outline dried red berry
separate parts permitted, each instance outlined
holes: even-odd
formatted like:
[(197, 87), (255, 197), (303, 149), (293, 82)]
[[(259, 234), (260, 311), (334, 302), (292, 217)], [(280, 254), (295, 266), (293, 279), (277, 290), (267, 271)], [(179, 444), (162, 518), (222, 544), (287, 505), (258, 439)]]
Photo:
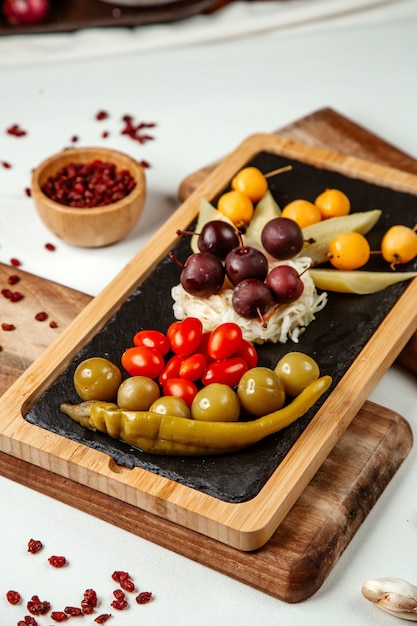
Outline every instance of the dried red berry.
[[(23, 624), (29, 626), (38, 626), (38, 624), (36, 620), (31, 616), (25, 616), (24, 619)], [(20, 625), (20, 622), (19, 623)]]
[(98, 624), (102, 624), (106, 622), (111, 616), (110, 614), (101, 614), (93, 621)]
[(23, 299), (24, 297), (25, 296), (21, 293), (22, 292), (16, 291), (11, 294), (10, 299), (11, 302), (17, 302)]
[(145, 160), (141, 160), (140, 163), (141, 166), (146, 169), (149, 168), (150, 168), (150, 166), (149, 162)]
[(10, 274), (7, 280), (7, 281), (9, 285), (13, 285), (19, 282), (20, 281), (20, 277), (18, 275), (14, 274), (11, 275)]
[(12, 297), (12, 293), (14, 293), (9, 289), (3, 288), (1, 291), (2, 296), (6, 298), (6, 299), (10, 299)]
[(35, 320), (40, 321), (44, 321), (48, 319), (48, 315), (46, 312), (42, 311), (40, 312), (38, 312), (35, 316)]
[(79, 137), (77, 135), (73, 135), (71, 138), (71, 142), (74, 143), (75, 143), (79, 141)]
[(70, 616), (80, 616), (82, 615), (82, 611), (80, 607), (66, 606), (64, 610), (65, 613)]
[(120, 583), (122, 580), (126, 580), (131, 578), (129, 573), (122, 571), (114, 571), (112, 575), (112, 579), (116, 582)]
[(33, 553), (33, 554), (38, 552), (43, 548), (43, 544), (40, 540), (30, 539), (28, 543), (28, 552)]
[(15, 605), (19, 604), (21, 600), (21, 596), (19, 592), (13, 590), (9, 590), (6, 594), (7, 599), (10, 604)]
[(17, 124), (12, 124), (11, 126), (6, 129), (6, 133), (12, 136), (19, 137), (25, 136), (28, 132), (24, 130)]
[(150, 592), (140, 592), (136, 598), (136, 602), (139, 604), (144, 604), (148, 602), (152, 599), (152, 593)]
[(16, 258), (11, 258), (10, 260), (10, 264), (15, 267), (21, 266), (22, 264), (20, 260)]
[(94, 612), (94, 607), (87, 601), (82, 599), (81, 604), (82, 613), (86, 615), (93, 614)]
[(33, 595), (31, 599), (27, 604), (27, 608), (29, 612), (33, 615), (44, 615), (49, 612), (50, 608), (50, 603), (47, 601), (41, 601), (37, 595)]
[(66, 557), (64, 556), (58, 556), (54, 555), (48, 558), (49, 563), (52, 567), (59, 568), (64, 567), (67, 563)]
[(109, 115), (106, 111), (102, 110), (101, 110), (97, 112), (95, 118), (96, 116), (96, 120), (100, 121), (108, 118), (109, 116)]
[(51, 243), (47, 243), (46, 242), (45, 247), (48, 251), (55, 251), (56, 249), (55, 245)]
[(1, 326), (2, 330), (7, 331), (11, 331), (15, 329), (15, 326), (13, 324), (9, 323), (2, 323)]
[(32, 193), (30, 188), (28, 187), (26, 187), (25, 190), (24, 190), (27, 197), (31, 197)]
[(49, 324), (50, 328), (53, 328), (54, 329), (58, 327), (58, 325), (56, 321), (52, 320)]
[(92, 607), (96, 607), (97, 605), (97, 596), (96, 592), (92, 589), (87, 589), (84, 593), (84, 601), (88, 602)]
[(109, 131), (103, 131), (101, 135), (102, 138), (107, 138), (109, 135)]
[(133, 581), (129, 578), (125, 579), (120, 580), (120, 585), (122, 588), (124, 590), (131, 593), (132, 591), (133, 593), (135, 589), (135, 585)]
[(55, 611), (50, 614), (50, 618), (55, 621), (58, 622), (63, 622), (67, 620), (68, 619), (68, 615), (65, 612), (61, 611)]
[(128, 602), (124, 599), (116, 599), (111, 603), (111, 607), (117, 610), (123, 610), (127, 608), (128, 606)]
[(11, 167), (12, 167), (10, 163), (5, 161), (2, 161), (1, 163), (3, 168), (6, 169), (11, 169)]
[(113, 593), (114, 597), (118, 600), (126, 598), (124, 593), (121, 589), (117, 589), (113, 591)]

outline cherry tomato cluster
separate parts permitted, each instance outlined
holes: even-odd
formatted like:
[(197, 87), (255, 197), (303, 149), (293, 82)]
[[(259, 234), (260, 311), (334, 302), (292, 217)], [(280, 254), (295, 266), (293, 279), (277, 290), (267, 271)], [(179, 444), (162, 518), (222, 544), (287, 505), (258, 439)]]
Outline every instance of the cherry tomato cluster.
[(233, 322), (222, 323), (212, 331), (204, 332), (202, 321), (194, 317), (188, 317), (183, 320), (172, 323), (165, 334), (157, 330), (140, 330), (133, 338), (133, 346), (126, 349), (121, 358), (122, 367), (132, 376), (145, 376), (158, 381), (164, 396), (175, 396), (184, 399), (190, 406), (200, 387), (214, 383), (225, 384), (234, 388), (247, 370), (256, 366), (258, 362), (258, 354), (253, 344), (243, 338), (241, 328)]

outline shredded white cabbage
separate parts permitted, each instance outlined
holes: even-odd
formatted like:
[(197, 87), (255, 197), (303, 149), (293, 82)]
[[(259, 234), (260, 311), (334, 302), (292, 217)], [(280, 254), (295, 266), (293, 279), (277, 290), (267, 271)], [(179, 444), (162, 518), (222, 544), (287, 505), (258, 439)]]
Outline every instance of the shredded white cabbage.
[(174, 301), (173, 309), (176, 319), (181, 320), (187, 317), (196, 317), (202, 320), (204, 331), (211, 331), (221, 323), (226, 322), (235, 322), (241, 327), (244, 338), (251, 342), (262, 343), (269, 341), (275, 343), (286, 343), (289, 338), (297, 344), (300, 335), (304, 330), (315, 318), (315, 314), (324, 308), (327, 302), (327, 293), (318, 294), (308, 271), (311, 264), (311, 259), (307, 257), (300, 257), (292, 260), (270, 264), (270, 268), (280, 264), (285, 264), (293, 266), (301, 276), (304, 284), (304, 291), (299, 299), (290, 304), (277, 306), (266, 314), (267, 325), (265, 329), (260, 320), (244, 318), (236, 313), (232, 306), (233, 289), (225, 289), (217, 295), (213, 295), (207, 298), (201, 298), (193, 296), (186, 292), (180, 283), (173, 287), (171, 293)]

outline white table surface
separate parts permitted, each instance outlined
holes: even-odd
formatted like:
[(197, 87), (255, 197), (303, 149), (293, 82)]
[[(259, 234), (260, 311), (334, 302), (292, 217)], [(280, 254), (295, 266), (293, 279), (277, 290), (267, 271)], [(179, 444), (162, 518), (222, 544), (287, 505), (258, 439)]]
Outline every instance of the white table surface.
[[(230, 152), (250, 133), (272, 131), (325, 105), (333, 108), (417, 157), (416, 138), (417, 82), (417, 2), (409, 1), (359, 3), (347, 0), (330, 10), (328, 2), (317, 0), (316, 15), (311, 15), (311, 3), (295, 0), (252, 9), (243, 2), (214, 18), (202, 17), (162, 28), (112, 32), (90, 31), (68, 36), (4, 38), (0, 43), (0, 160), (12, 163), (12, 169), (0, 168), (0, 262), (8, 264), (11, 257), (21, 258), (23, 270), (95, 295), (118, 273), (178, 205), (177, 188), (184, 176)], [(303, 604), (289, 605), (178, 555), (6, 479), (0, 477), (0, 622), (6, 626), (16, 624), (26, 610), (7, 605), (5, 591), (17, 588), (26, 599), (33, 594), (52, 601), (56, 610), (78, 602), (85, 588), (92, 587), (101, 595), (103, 612), (114, 587), (109, 575), (116, 569), (129, 570), (141, 590), (153, 591), (154, 602), (114, 614), (110, 624), (189, 626), (309, 625), (372, 626), (398, 622), (362, 598), (360, 591), (363, 580), (392, 575), (417, 583), (415, 556), (417, 552), (416, 454), (412, 451), (319, 591)], [(80, 137), (78, 145), (110, 145), (150, 162), (146, 210), (138, 226), (123, 242), (108, 248), (94, 250), (76, 249), (56, 239), (41, 222), (24, 190), (29, 184), (31, 170), (39, 161), (69, 144), (74, 133)], [(417, 389), (415, 378), (394, 365), (369, 398), (400, 413), (416, 429)], [(142, 146), (119, 134), (121, 116), (129, 112), (138, 121), (155, 121), (154, 140)], [(70, 565), (62, 570), (52, 570), (45, 560), (51, 553), (67, 555)], [(46, 548), (38, 556), (27, 555), (26, 544), (31, 537), (42, 539)], [(24, 138), (9, 137), (3, 130), (16, 122), (29, 132)], [(106, 122), (95, 122), (94, 114), (104, 108), (112, 115)], [(53, 256), (43, 248), (47, 241), (58, 246)], [(107, 140), (99, 138), (104, 127), (112, 133)], [(50, 618), (38, 618), (39, 626), (50, 625)], [(219, 24), (219, 38), (212, 25)], [(84, 616), (82, 623), (94, 623)]]

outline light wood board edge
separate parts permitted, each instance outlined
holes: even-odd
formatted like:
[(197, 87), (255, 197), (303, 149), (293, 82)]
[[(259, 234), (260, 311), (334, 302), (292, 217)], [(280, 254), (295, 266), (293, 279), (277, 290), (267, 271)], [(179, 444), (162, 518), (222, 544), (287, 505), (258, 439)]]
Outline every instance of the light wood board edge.
[(417, 281), (413, 281), (297, 442), (255, 499), (239, 504), (224, 502), (138, 468), (131, 470), (119, 467), (106, 455), (27, 423), (22, 416), (37, 400), (41, 394), (69, 364), (78, 352), (105, 324), (123, 302), (150, 273), (176, 241), (176, 230), (187, 227), (197, 215), (201, 198), (211, 199), (223, 189), (235, 172), (260, 151), (267, 150), (281, 155), (403, 191), (417, 194), (417, 177), (394, 169), (307, 145), (275, 135), (252, 135), (223, 161), (181, 206), (149, 242), (67, 328), (55, 342), (41, 355), (3, 396), (0, 411), (0, 439), (2, 451), (113, 496), (143, 509), (244, 551), (256, 550), (269, 539), (363, 404), (371, 391), (417, 328), (414, 308), (417, 292)]

